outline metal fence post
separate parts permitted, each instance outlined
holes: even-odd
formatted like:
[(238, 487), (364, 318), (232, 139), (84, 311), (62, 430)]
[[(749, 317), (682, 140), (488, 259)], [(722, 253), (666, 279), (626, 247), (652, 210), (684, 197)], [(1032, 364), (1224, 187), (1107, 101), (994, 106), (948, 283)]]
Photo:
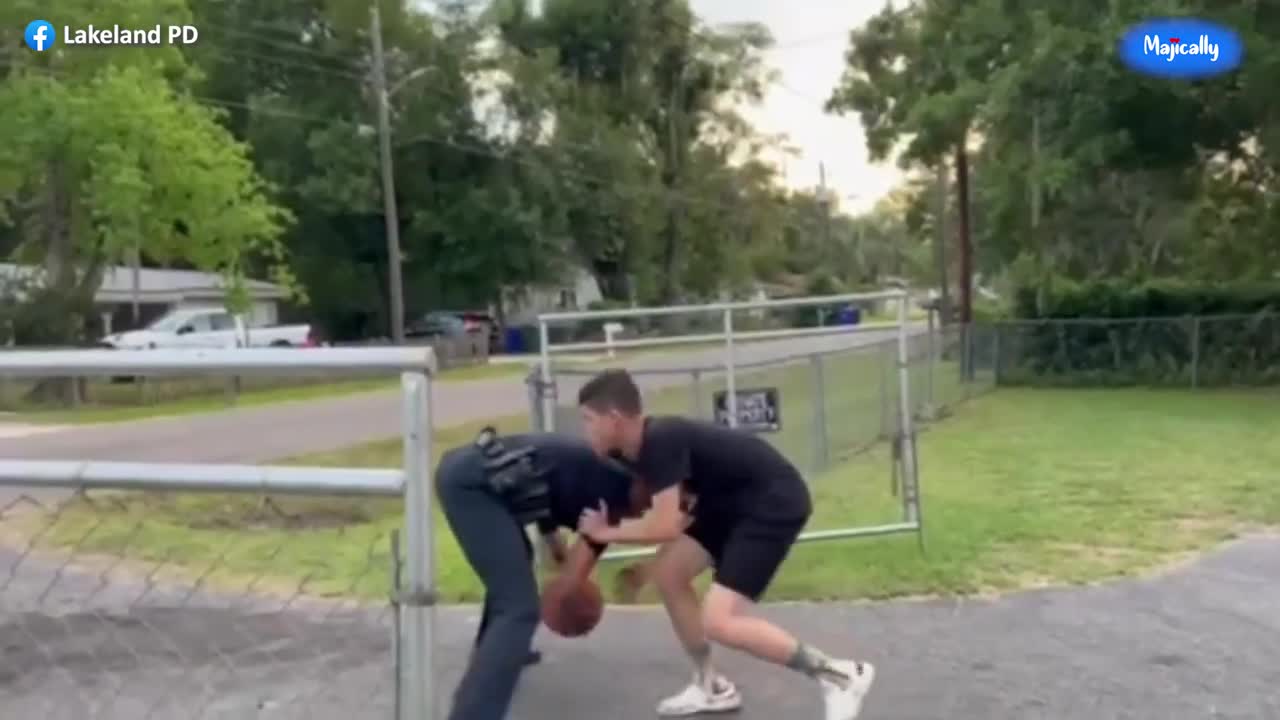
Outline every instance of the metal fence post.
[(998, 386), (1001, 382), (1002, 369), (1001, 340), (1003, 324), (999, 322), (994, 322), (991, 326), (993, 334), (992, 343), (993, 363), (993, 385)]
[(532, 369), (526, 378), (526, 384), (528, 388), (530, 420), (530, 428), (536, 432), (544, 432), (546, 428), (542, 398), (543, 393), (540, 380), (540, 369)]
[(553, 381), (551, 362), (549, 325), (546, 320), (540, 319), (539, 326), (541, 364), (541, 375), (542, 385), (539, 389), (542, 394), (542, 417), (545, 431), (556, 431), (556, 400), (552, 391)]
[(706, 418), (705, 410), (703, 402), (702, 383), (702, 373), (700, 369), (693, 369), (691, 372), (691, 411), (696, 418)]
[(726, 308), (723, 312), (723, 323), (725, 338), (726, 401), (729, 427), (736, 428), (738, 424), (736, 394), (735, 345), (734, 347), (732, 308)]
[(915, 442), (910, 394), (908, 315), (909, 294), (904, 292), (899, 304), (898, 361), (899, 400), (900, 405), (899, 434), (901, 441), (902, 482), (906, 521), (910, 523), (919, 523), (917, 499), (918, 489), (918, 477), (916, 473), (916, 458), (914, 446)]
[(889, 387), (892, 381), (892, 376), (888, 368), (889, 349), (887, 345), (876, 343), (878, 357), (880, 382), (879, 381), (881, 432), (882, 439), (888, 439), (892, 438), (891, 428), (893, 424), (891, 419), (889, 397)]
[(935, 373), (937, 361), (937, 351), (938, 341), (936, 336), (935, 312), (931, 309), (927, 313), (928, 322), (927, 335), (928, 354), (925, 399), (925, 406), (931, 411), (935, 404)]
[(402, 620), (400, 600), (402, 585), (400, 535), (398, 530), (392, 530), (390, 537), (392, 596), (392, 638), (394, 707), (393, 712), (393, 720), (404, 720), (403, 709), (404, 676), (402, 642)]
[(1191, 389), (1197, 389), (1199, 384), (1200, 341), (1201, 323), (1201, 317), (1197, 316), (1192, 319), (1191, 356)]
[(815, 354), (811, 356), (813, 401), (813, 469), (815, 473), (826, 469), (829, 458), (829, 444), (825, 394), (824, 362), (821, 355)]
[(405, 698), (406, 720), (436, 720), (435, 666), (433, 653), (435, 589), (432, 522), (434, 499), (431, 481), (431, 444), (430, 379), (425, 373), (406, 373), (402, 378), (405, 485), (404, 489), (405, 531), (407, 538), (408, 592), (401, 600), (403, 608), (405, 671)]

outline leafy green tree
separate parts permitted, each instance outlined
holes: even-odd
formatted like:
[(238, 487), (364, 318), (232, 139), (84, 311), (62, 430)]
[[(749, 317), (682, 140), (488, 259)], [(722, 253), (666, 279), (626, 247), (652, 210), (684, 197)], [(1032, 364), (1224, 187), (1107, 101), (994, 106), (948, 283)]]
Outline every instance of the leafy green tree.
[[(66, 300), (61, 324), (50, 329), (46, 342), (72, 343), (84, 340), (92, 318), (86, 314), (106, 268), (140, 252), (154, 261), (180, 263), (223, 274), (230, 282), (229, 306), (244, 307), (243, 279), (252, 271), (265, 266), (281, 282), (291, 283), (280, 236), (290, 216), (268, 198), (268, 190), (254, 170), (247, 148), (221, 126), (219, 113), (192, 98), (187, 89), (194, 76), (181, 54), (172, 48), (88, 48), (57, 46), (49, 52), (10, 57), (0, 89), (0, 133), (8, 139), (0, 155), (0, 205), (18, 233), (16, 257), (44, 268), (44, 289)], [(184, 5), (176, 0), (114, 0), (61, 9), (84, 23), (148, 26), (158, 16), (178, 23), (189, 16)], [(0, 15), (11, 26), (38, 14), (36, 5), (24, 0), (7, 6)]]

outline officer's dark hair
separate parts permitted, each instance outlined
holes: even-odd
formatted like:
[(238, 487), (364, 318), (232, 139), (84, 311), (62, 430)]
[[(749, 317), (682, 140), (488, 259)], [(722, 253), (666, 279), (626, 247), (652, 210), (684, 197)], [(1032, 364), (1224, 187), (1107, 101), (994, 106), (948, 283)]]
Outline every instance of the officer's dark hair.
[(578, 404), (598, 413), (604, 413), (615, 411), (628, 416), (639, 416), (643, 410), (641, 394), (631, 375), (624, 369), (610, 369), (599, 373), (582, 386), (578, 394)]

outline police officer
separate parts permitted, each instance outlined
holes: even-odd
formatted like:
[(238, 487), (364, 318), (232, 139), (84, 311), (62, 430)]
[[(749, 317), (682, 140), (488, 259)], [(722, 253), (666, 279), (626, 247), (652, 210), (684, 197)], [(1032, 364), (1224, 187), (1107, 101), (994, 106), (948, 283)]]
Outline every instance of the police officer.
[(646, 508), (642, 488), (620, 464), (598, 457), (587, 444), (570, 437), (551, 434), (531, 434), (500, 437), (490, 428), (484, 429), (473, 444), (452, 449), (442, 457), (437, 473), (437, 490), (445, 516), (465, 556), (485, 587), (483, 618), (471, 659), (456, 692), (449, 720), (502, 720), (506, 717), (522, 669), (531, 659), (530, 644), (540, 619), (539, 595), (525, 527), (535, 524), (555, 561), (593, 562), (605, 548), (595, 542), (579, 542), (572, 551), (573, 559), (558, 535), (561, 528), (576, 528), (583, 511), (608, 506), (611, 522), (640, 515)]

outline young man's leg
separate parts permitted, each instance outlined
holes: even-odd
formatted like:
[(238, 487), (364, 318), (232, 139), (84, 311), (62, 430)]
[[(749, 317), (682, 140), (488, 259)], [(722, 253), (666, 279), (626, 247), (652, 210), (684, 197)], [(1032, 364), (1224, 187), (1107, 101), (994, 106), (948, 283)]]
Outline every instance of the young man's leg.
[(511, 513), (487, 487), (482, 468), (462, 450), (446, 455), (437, 474), (438, 490), (445, 516), (466, 558), (485, 586), (485, 618), (469, 663), (455, 694), (449, 720), (502, 720), (506, 717), (539, 620), (539, 598), (532, 565), (528, 560), (523, 531)]
[(768, 523), (748, 520), (738, 523), (730, 533), (712, 587), (703, 601), (703, 625), (709, 638), (714, 642), (746, 652), (762, 660), (801, 672), (819, 681), (822, 686), (827, 720), (853, 720), (860, 713), (862, 701), (874, 679), (874, 668), (869, 664), (831, 658), (816, 648), (801, 642), (788, 632), (771, 622), (755, 615), (755, 605), (765, 592), (803, 527), (803, 523)]
[(694, 579), (713, 565), (713, 554), (719, 545), (715, 538), (714, 525), (703, 520), (694, 524), (689, 533), (663, 546), (655, 563), (653, 580), (658, 589), (680, 643), (690, 658), (694, 668), (693, 681), (682, 691), (660, 702), (656, 711), (664, 717), (677, 717), (714, 712), (726, 712), (741, 708), (741, 698), (735, 686), (716, 672), (711, 664), (711, 647), (702, 623), (702, 609), (693, 583)]

